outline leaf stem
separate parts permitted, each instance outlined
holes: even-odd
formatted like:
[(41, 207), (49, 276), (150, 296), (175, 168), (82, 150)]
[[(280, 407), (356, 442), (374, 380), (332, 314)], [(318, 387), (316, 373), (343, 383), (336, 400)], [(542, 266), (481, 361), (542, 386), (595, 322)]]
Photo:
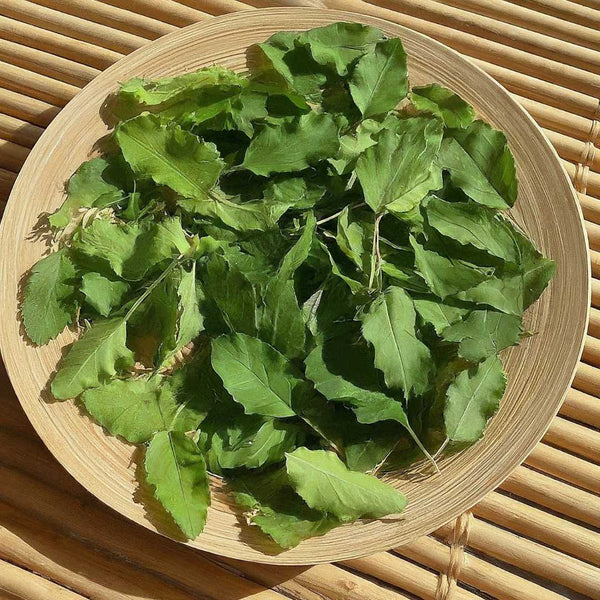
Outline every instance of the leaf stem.
[[(338, 217), (347, 207), (344, 207), (344, 208), (337, 212), (327, 217), (317, 221), (316, 225), (320, 225), (330, 221)], [(348, 208), (359, 208), (366, 205), (366, 204), (367, 203), (363, 202), (353, 206), (349, 205), (348, 204)]]
[(368, 287), (372, 288), (374, 281), (375, 277), (379, 274), (381, 264), (380, 241), (380, 237), (379, 232), (380, 222), (383, 217), (385, 213), (381, 213), (376, 216), (374, 226), (373, 240), (372, 251), (372, 256), (375, 260), (375, 264), (371, 270)]

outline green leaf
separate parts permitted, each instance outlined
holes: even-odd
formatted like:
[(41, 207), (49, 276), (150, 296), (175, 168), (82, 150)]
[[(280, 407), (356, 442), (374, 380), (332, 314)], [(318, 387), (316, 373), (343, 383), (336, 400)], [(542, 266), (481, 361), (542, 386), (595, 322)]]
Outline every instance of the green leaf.
[(357, 161), (356, 174), (363, 190), (366, 202), (377, 214), (387, 207), (390, 211), (402, 213), (409, 211), (433, 189), (441, 188), (441, 175), (438, 170), (432, 170), (433, 161), (440, 146), (442, 131), (442, 126), (439, 120), (416, 117), (402, 121), (397, 133), (387, 129), (379, 134), (377, 144), (368, 148)]
[(439, 297), (443, 298), (474, 287), (489, 278), (488, 273), (484, 270), (467, 264), (455, 259), (447, 258), (435, 252), (427, 250), (411, 237), (410, 242), (415, 252), (415, 267), (426, 282), (430, 290)]
[(433, 197), (428, 202), (426, 208), (427, 217), (429, 224), (442, 234), (464, 245), (471, 245), (492, 255), (510, 262), (517, 263), (520, 259), (520, 254), (518, 246), (515, 242), (515, 228), (494, 210), (474, 203), (449, 202)]
[(159, 185), (165, 185), (187, 198), (205, 200), (225, 166), (214, 144), (203, 142), (194, 135), (182, 129), (173, 123), (164, 126), (158, 116), (143, 114), (119, 125), (116, 130), (115, 136), (125, 158), (137, 175), (143, 178), (151, 179)]
[(400, 39), (395, 38), (377, 42), (371, 50), (360, 58), (352, 74), (349, 85), (350, 92), (356, 104), (365, 118), (371, 116), (381, 114), (393, 109), (408, 93), (407, 57)]
[(428, 385), (431, 360), (429, 349), (416, 336), (415, 325), (416, 315), (412, 300), (402, 288), (390, 287), (376, 298), (362, 317), (362, 330), (364, 338), (373, 345), (375, 353), (375, 366), (383, 372), (387, 386), (392, 389), (402, 389), (408, 398), (414, 391), (417, 395), (424, 392)]
[(196, 337), (203, 328), (203, 317), (199, 309), (198, 299), (196, 293), (196, 263), (194, 262), (190, 271), (180, 268), (180, 282), (177, 290), (178, 300), (178, 321), (174, 352), (186, 345)]
[[(171, 430), (177, 417), (181, 418), (181, 414), (186, 406), (178, 404), (170, 386), (161, 385), (160, 378), (155, 377), (148, 379), (136, 379), (114, 380), (100, 387), (86, 390), (80, 398), (90, 414), (113, 435), (118, 435), (132, 443), (137, 444), (147, 441), (158, 431)], [(197, 423), (191, 429), (197, 427)]]
[(373, 236), (373, 227), (372, 223), (367, 224), (357, 220), (350, 221), (350, 210), (347, 205), (338, 217), (337, 226), (336, 240), (340, 248), (356, 265), (361, 270), (368, 272), (371, 255), (370, 247)]
[(297, 44), (308, 44), (311, 55), (318, 64), (332, 68), (341, 76), (347, 75), (352, 64), (359, 58), (366, 53), (372, 44), (383, 38), (383, 33), (378, 29), (361, 24), (355, 23), (338, 22), (322, 27), (312, 29), (299, 35)]
[(453, 128), (465, 128), (469, 126), (475, 118), (475, 112), (472, 107), (455, 93), (448, 89), (437, 84), (430, 84), (425, 86), (413, 87), (409, 97), (417, 110), (423, 112), (430, 113), (439, 117), (443, 120), (446, 127)]
[(461, 189), (476, 202), (492, 208), (506, 209), (514, 204), (517, 196), (517, 181), (514, 160), (503, 133), (495, 130), (482, 121), (474, 121), (468, 128), (451, 130), (441, 146), (437, 161), (442, 169), (449, 171), (453, 185)]
[(306, 384), (288, 360), (271, 346), (256, 338), (239, 333), (234, 335), (216, 338), (212, 342), (212, 365), (223, 381), (225, 387), (237, 402), (242, 404), (247, 414), (256, 414), (275, 417), (288, 417), (296, 415), (291, 405), (294, 398), (305, 393)]
[(304, 539), (323, 535), (339, 524), (339, 521), (320, 512), (309, 508), (290, 486), (285, 470), (281, 469), (270, 473), (242, 475), (228, 480), (229, 486), (233, 489), (235, 498), (238, 504), (248, 510), (249, 521), (258, 527), (284, 549), (295, 547)]
[(115, 202), (124, 197), (123, 187), (128, 178), (126, 174), (122, 173), (125, 165), (112, 157), (103, 158), (99, 157), (83, 163), (72, 176), (67, 187), (67, 197), (60, 208), (49, 217), (49, 221), (52, 227), (63, 228), (67, 226), (78, 209), (91, 207), (98, 204), (102, 206)]
[(133, 366), (134, 362), (133, 353), (126, 347), (126, 322), (122, 317), (96, 321), (71, 347), (61, 363), (58, 371), (51, 382), (51, 391), (55, 398), (62, 399), (75, 398), (86, 389), (99, 386), (119, 372)]
[(476, 367), (468, 371), (462, 371), (450, 385), (448, 389), (444, 415), (447, 436), (451, 441), (460, 442), (473, 442), (480, 438), (488, 420), (497, 410), (505, 390), (506, 380), (500, 359), (496, 356), (492, 356)]
[(453, 324), (442, 332), (442, 336), (446, 341), (459, 342), (458, 354), (471, 362), (477, 363), (494, 354), (517, 343), (522, 333), (522, 320), (519, 316), (505, 314), (487, 310), (476, 310), (461, 322)]
[(420, 317), (426, 322), (431, 324), (439, 336), (445, 329), (458, 322), (469, 312), (469, 309), (444, 303), (440, 301), (431, 299), (414, 299), (414, 305), (416, 310)]
[(103, 276), (96, 272), (88, 272), (83, 275), (82, 280), (81, 291), (84, 295), (87, 304), (104, 317), (108, 317), (114, 308), (121, 306), (124, 297), (129, 289), (129, 285), (123, 281), (114, 281)]
[(75, 290), (75, 269), (65, 249), (52, 253), (37, 262), (32, 268), (25, 287), (23, 304), (21, 310), (23, 321), (27, 335), (33, 342), (39, 345), (44, 344), (58, 335), (73, 320), (77, 307), (74, 296)]
[(155, 496), (172, 516), (186, 537), (193, 540), (204, 528), (208, 506), (210, 505), (210, 492), (205, 462), (197, 445), (183, 433), (162, 431), (154, 435), (147, 449), (145, 460), (146, 479), (155, 489)]
[(335, 157), (329, 159), (329, 162), (340, 175), (349, 173), (353, 170), (360, 155), (368, 148), (376, 144), (373, 134), (377, 133), (381, 128), (381, 123), (368, 119), (360, 122), (354, 133), (349, 133), (340, 137), (340, 147)]
[(290, 177), (279, 181), (272, 181), (267, 184), (263, 196), (264, 200), (269, 204), (276, 204), (297, 210), (312, 208), (321, 198), (325, 192), (325, 188), (319, 185), (312, 184), (302, 177)]
[(362, 517), (379, 518), (387, 515), (401, 513), (407, 504), (405, 496), (391, 486), (370, 475), (350, 471), (334, 453), (322, 450), (311, 450), (301, 447), (287, 454), (286, 467), (289, 478), (295, 490), (311, 508), (323, 511), (336, 517), (343, 522), (352, 521)]
[(334, 156), (339, 147), (338, 127), (330, 115), (311, 112), (298, 118), (285, 121), (279, 126), (267, 125), (252, 140), (246, 152), (242, 166), (259, 175), (268, 176), (273, 173), (280, 173), (300, 171), (322, 160)]

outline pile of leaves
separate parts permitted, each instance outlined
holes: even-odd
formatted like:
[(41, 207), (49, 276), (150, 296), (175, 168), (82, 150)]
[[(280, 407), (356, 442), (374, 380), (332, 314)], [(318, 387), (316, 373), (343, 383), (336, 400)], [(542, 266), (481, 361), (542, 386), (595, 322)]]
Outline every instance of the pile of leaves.
[(194, 538), (203, 530), (210, 501), (209, 472), (224, 477), (249, 520), (285, 549), (346, 522), (402, 512), (406, 497), (374, 475), (416, 463), (426, 469), (439, 448), (457, 449), (480, 438), (506, 387), (499, 352), (521, 340), (523, 312), (540, 296), (555, 268), (503, 214), (518, 197), (515, 165), (504, 135), (476, 118), (473, 109), (453, 92), (435, 84), (409, 89), (406, 55), (400, 39), (386, 39), (378, 29), (351, 23), (338, 23), (302, 33), (282, 32), (249, 50), (250, 74), (240, 74), (217, 66), (159, 81), (134, 79), (122, 84), (111, 104), (118, 121), (103, 155), (83, 163), (69, 181), (65, 204), (48, 218), (58, 240), (53, 251), (34, 266), (27, 283), (21, 312), (28, 337), (43, 345), (71, 324), (84, 330), (63, 359), (50, 385), (58, 400), (75, 398), (111, 434), (144, 447), (145, 478), (186, 537)]

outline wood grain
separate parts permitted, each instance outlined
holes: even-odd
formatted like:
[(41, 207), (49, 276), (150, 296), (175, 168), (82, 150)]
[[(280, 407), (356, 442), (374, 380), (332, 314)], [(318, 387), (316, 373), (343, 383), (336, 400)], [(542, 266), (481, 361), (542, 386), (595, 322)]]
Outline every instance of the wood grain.
[[(501, 410), (491, 424), (484, 440), (460, 455), (442, 461), (442, 474), (416, 483), (399, 474), (391, 482), (407, 492), (411, 504), (401, 521), (364, 523), (339, 528), (322, 538), (309, 540), (294, 550), (277, 555), (270, 554), (272, 547), (259, 533), (240, 527), (228, 496), (216, 488), (206, 531), (190, 545), (229, 556), (282, 564), (320, 562), (369, 554), (405, 542), (438, 527), (467, 508), (500, 482), (530, 451), (546, 429), (568, 387), (579, 355), (587, 311), (586, 249), (578, 205), (567, 179), (557, 166), (556, 154), (532, 120), (495, 82), (452, 51), (420, 35), (397, 26), (364, 17), (325, 11), (283, 9), (240, 14), (219, 18), (171, 34), (133, 54), (95, 79), (57, 118), (41, 138), (20, 175), (2, 223), (2, 270), (6, 275), (2, 294), (2, 345), (7, 366), (22, 403), (44, 442), (78, 480), (115, 509), (154, 531), (164, 526), (159, 515), (148, 514), (143, 506), (132, 501), (136, 487), (130, 447), (106, 436), (100, 428), (81, 418), (72, 403), (44, 403), (38, 396), (58, 358), (60, 346), (69, 341), (68, 335), (40, 350), (26, 346), (20, 338), (16, 316), (16, 280), (42, 252), (42, 245), (25, 239), (38, 214), (60, 203), (63, 183), (107, 129), (98, 115), (98, 107), (117, 82), (134, 75), (154, 76), (175, 74), (215, 62), (238, 68), (243, 67), (245, 47), (279, 29), (306, 28), (339, 19), (360, 20), (380, 25), (388, 34), (401, 36), (408, 50), (412, 82), (437, 81), (455, 89), (476, 107), (481, 116), (506, 131), (517, 160), (522, 194), (514, 215), (546, 253), (559, 261), (559, 272), (549, 291), (529, 314), (528, 321), (539, 334), (508, 355), (509, 389)], [(86, 452), (69, 450), (79, 437)]]

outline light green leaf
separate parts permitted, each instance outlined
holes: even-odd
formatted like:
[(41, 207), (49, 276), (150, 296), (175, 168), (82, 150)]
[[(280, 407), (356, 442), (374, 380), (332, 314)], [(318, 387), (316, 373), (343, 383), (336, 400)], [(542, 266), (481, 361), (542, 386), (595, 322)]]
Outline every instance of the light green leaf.
[(333, 515), (344, 522), (352, 521), (362, 517), (380, 518), (384, 516), (402, 512), (407, 503), (405, 496), (391, 486), (370, 475), (350, 471), (334, 453), (322, 450), (311, 450), (301, 447), (287, 454), (286, 465), (287, 472), (293, 487), (311, 508)]
[(242, 404), (247, 414), (259, 414), (264, 416), (281, 417), (295, 416), (295, 412), (291, 409), (294, 398), (305, 393), (306, 385), (290, 362), (272, 347), (258, 339), (240, 333), (217, 338), (212, 341), (212, 365), (223, 381), (225, 387), (238, 403)]
[(500, 359), (496, 356), (492, 356), (476, 367), (467, 371), (462, 371), (450, 385), (447, 392), (446, 403), (444, 411), (444, 418), (447, 436), (451, 441), (460, 442), (473, 442), (480, 438), (488, 420), (497, 410), (505, 390), (506, 380)]
[(446, 328), (458, 322), (469, 312), (469, 309), (447, 304), (437, 300), (423, 299), (415, 299), (414, 304), (416, 311), (424, 321), (431, 324), (439, 336)]
[(437, 84), (430, 84), (425, 86), (413, 87), (409, 97), (416, 109), (422, 112), (430, 113), (442, 118), (446, 127), (453, 128), (464, 128), (470, 125), (475, 118), (475, 112), (472, 107), (455, 93), (448, 89)]
[(269, 204), (278, 204), (296, 210), (311, 208), (318, 202), (325, 192), (325, 188), (319, 185), (312, 184), (302, 177), (290, 177), (279, 181), (270, 181), (266, 187), (263, 196), (264, 200)]
[(279, 173), (300, 171), (324, 159), (334, 156), (339, 147), (338, 127), (330, 115), (311, 112), (298, 118), (285, 121), (280, 126), (268, 125), (257, 134), (248, 147), (242, 166), (259, 175), (268, 176), (273, 173)]
[(147, 449), (145, 460), (146, 479), (155, 489), (155, 496), (172, 516), (186, 537), (194, 540), (203, 529), (206, 521), (207, 508), (210, 504), (210, 492), (205, 462), (197, 445), (183, 433), (162, 431), (154, 435)]
[(198, 299), (196, 293), (196, 263), (194, 262), (190, 271), (188, 271), (183, 268), (180, 269), (180, 280), (177, 291), (178, 299), (178, 321), (174, 352), (186, 345), (196, 337), (203, 328), (203, 317), (199, 310)]
[(402, 121), (397, 133), (386, 129), (379, 134), (377, 145), (368, 148), (357, 161), (356, 172), (368, 205), (376, 212), (380, 212), (387, 207), (395, 212), (408, 212), (431, 190), (441, 186), (441, 177), (438, 171), (432, 170), (433, 161), (440, 146), (442, 131), (442, 126), (439, 120), (416, 117)]
[(39, 345), (44, 344), (58, 335), (73, 320), (77, 307), (74, 296), (75, 290), (75, 269), (65, 249), (52, 253), (38, 261), (32, 268), (25, 287), (23, 304), (21, 310), (23, 321), (27, 335), (33, 342)]
[(392, 389), (402, 389), (408, 398), (414, 391), (417, 395), (424, 392), (428, 385), (431, 360), (429, 349), (416, 337), (415, 326), (416, 315), (412, 300), (404, 290), (398, 287), (390, 287), (376, 298), (362, 317), (362, 330), (364, 338), (373, 345), (375, 353), (375, 366), (383, 372), (387, 386)]
[(51, 391), (55, 398), (62, 399), (75, 398), (87, 388), (96, 387), (113, 377), (117, 373), (134, 365), (133, 353), (126, 347), (126, 323), (122, 317), (97, 321), (74, 343), (61, 363), (58, 371), (51, 382)]
[(173, 123), (164, 126), (158, 116), (143, 114), (119, 125), (116, 130), (115, 136), (125, 158), (137, 175), (149, 179), (160, 185), (165, 185), (187, 198), (205, 200), (215, 184), (225, 165), (214, 144), (203, 142), (194, 135), (182, 129)]
[(377, 42), (370, 51), (360, 58), (352, 74), (349, 85), (350, 92), (354, 101), (364, 117), (381, 114), (393, 109), (408, 94), (407, 58), (401, 40), (395, 38)]
[(353, 170), (360, 155), (368, 148), (375, 145), (377, 141), (372, 137), (375, 133), (379, 132), (382, 126), (379, 122), (368, 119), (360, 122), (354, 133), (349, 133), (340, 137), (340, 147), (335, 157), (329, 159), (329, 162), (340, 175), (349, 173)]
[(126, 293), (129, 289), (129, 285), (123, 281), (114, 281), (103, 276), (96, 272), (88, 272), (83, 275), (82, 279), (81, 292), (85, 295), (86, 303), (103, 316), (107, 318), (113, 309), (120, 306)]

